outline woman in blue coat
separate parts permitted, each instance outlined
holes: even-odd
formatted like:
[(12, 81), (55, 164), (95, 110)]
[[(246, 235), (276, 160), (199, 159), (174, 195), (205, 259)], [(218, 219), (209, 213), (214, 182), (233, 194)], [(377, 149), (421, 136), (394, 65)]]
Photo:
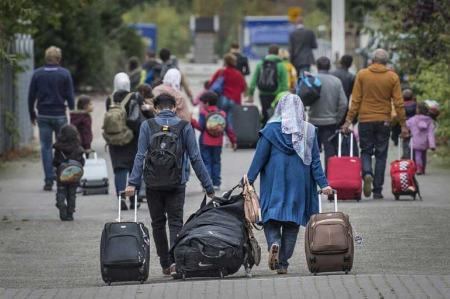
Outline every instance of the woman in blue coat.
[(329, 186), (321, 165), (316, 133), (316, 128), (304, 120), (304, 108), (299, 96), (290, 93), (282, 97), (276, 108), (275, 113), (264, 129), (260, 133), (260, 137), (252, 163), (248, 173), (249, 180), (252, 184), (260, 173), (260, 200), (264, 230), (268, 245), (269, 255), (269, 266), (271, 270), (277, 270), (277, 274), (287, 274), (288, 262), (293, 253), (300, 225), (305, 226), (311, 215), (318, 213), (318, 203), (317, 184), (325, 194), (331, 194), (333, 190)]

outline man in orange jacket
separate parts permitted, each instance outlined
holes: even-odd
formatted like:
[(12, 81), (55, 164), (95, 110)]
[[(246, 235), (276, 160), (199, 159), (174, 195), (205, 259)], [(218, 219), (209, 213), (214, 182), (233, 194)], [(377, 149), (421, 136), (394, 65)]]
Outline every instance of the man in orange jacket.
[[(383, 199), (382, 191), (389, 143), (391, 114), (393, 106), (397, 114), (402, 130), (402, 136), (407, 137), (409, 133), (405, 123), (405, 112), (399, 78), (397, 74), (386, 66), (389, 56), (387, 52), (383, 49), (376, 49), (373, 54), (373, 63), (369, 67), (358, 72), (352, 93), (352, 100), (342, 130), (347, 133), (352, 122), (356, 115), (358, 115), (362, 164), (362, 169), (364, 181), (364, 196), (369, 197), (373, 191), (373, 199)], [(375, 171), (372, 170), (372, 154), (376, 157)]]

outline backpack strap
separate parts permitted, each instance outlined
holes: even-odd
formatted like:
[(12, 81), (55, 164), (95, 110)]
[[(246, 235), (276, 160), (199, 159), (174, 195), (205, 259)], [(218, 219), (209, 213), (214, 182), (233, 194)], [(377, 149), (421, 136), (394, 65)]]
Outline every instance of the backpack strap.
[[(169, 127), (170, 132), (174, 133), (179, 136), (184, 129), (187, 124), (189, 124), (189, 122), (184, 120), (179, 120), (181, 121), (176, 124), (171, 126), (166, 126)], [(151, 130), (152, 134), (153, 135), (160, 132), (165, 126), (158, 124), (154, 118), (148, 120), (148, 123)]]
[(154, 118), (152, 118), (147, 121), (153, 136), (154, 135), (162, 130), (162, 126), (158, 124)]
[(131, 97), (132, 97), (134, 93), (130, 92), (131, 93), (128, 93), (124, 99), (120, 102), (120, 105), (124, 110), (126, 106), (131, 99)]

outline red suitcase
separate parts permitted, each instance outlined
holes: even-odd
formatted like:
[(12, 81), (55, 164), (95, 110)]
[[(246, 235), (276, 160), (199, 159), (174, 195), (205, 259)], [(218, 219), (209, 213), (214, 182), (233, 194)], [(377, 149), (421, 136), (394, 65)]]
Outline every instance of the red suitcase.
[[(399, 200), (401, 195), (412, 196), (415, 201), (418, 194), (420, 199), (421, 199), (418, 183), (415, 176), (416, 170), (416, 165), (414, 161), (409, 159), (401, 159), (401, 141), (399, 137), (398, 155), (398, 159), (391, 162), (390, 169), (390, 173), (392, 185), (392, 192), (395, 198), (395, 200)], [(411, 151), (410, 157), (414, 157), (413, 156), (412, 146), (410, 145)], [(412, 145), (412, 137), (411, 139), (410, 144)]]
[(337, 191), (339, 201), (340, 200), (361, 200), (362, 186), (361, 161), (359, 157), (353, 157), (353, 133), (351, 133), (350, 140), (350, 156), (341, 157), (342, 136), (339, 132), (338, 143), (338, 156), (330, 157), (327, 166), (327, 178), (330, 186)]

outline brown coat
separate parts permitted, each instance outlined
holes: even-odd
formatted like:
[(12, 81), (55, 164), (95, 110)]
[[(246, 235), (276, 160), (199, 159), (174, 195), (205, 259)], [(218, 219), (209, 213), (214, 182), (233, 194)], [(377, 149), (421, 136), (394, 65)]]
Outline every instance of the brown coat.
[(385, 65), (377, 64), (372, 64), (371, 66), (358, 72), (352, 93), (352, 97), (350, 109), (347, 114), (346, 121), (351, 123), (357, 114), (360, 122), (386, 121), (391, 122), (392, 105), (394, 107), (401, 125), (405, 125), (405, 112), (399, 77), (395, 72), (388, 69)]

